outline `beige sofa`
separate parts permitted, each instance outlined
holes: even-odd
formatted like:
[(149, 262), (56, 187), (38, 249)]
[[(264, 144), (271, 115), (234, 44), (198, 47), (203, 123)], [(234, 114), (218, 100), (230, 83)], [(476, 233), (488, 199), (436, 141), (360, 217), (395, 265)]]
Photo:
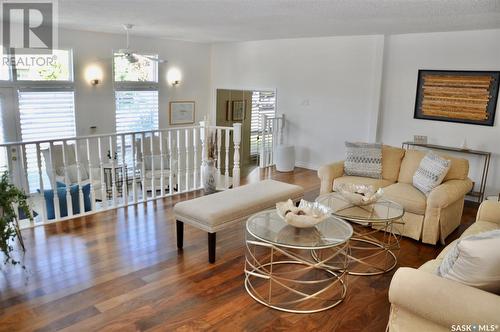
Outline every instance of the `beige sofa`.
[(451, 166), (442, 184), (435, 188), (427, 197), (412, 185), (413, 176), (426, 152), (419, 150), (408, 150), (384, 145), (382, 149), (382, 179), (377, 179), (344, 175), (344, 161), (338, 162), (322, 166), (318, 171), (318, 175), (321, 181), (321, 194), (332, 192), (335, 186), (342, 183), (366, 184), (384, 188), (385, 197), (403, 205), (405, 209), (405, 214), (403, 218), (404, 226), (402, 230), (403, 235), (425, 243), (436, 244), (439, 239), (443, 245), (447, 236), (459, 226), (462, 214), (465, 194), (471, 190), (472, 183), (468, 176), (469, 165), (466, 159), (456, 158), (445, 156), (451, 160)]
[[(431, 331), (452, 331), (452, 325), (468, 325), (473, 324), (500, 325), (500, 296), (453, 281), (435, 275), (435, 271), (452, 245), (451, 243), (442, 251), (436, 259), (427, 262), (418, 269), (406, 268), (399, 268), (392, 280), (389, 291), (389, 300), (391, 304), (391, 308), (388, 326), (388, 330), (394, 332)], [(479, 209), (476, 222), (463, 233), (462, 237), (500, 228), (500, 202), (487, 201), (482, 203)], [(482, 331), (494, 331), (491, 329)]]

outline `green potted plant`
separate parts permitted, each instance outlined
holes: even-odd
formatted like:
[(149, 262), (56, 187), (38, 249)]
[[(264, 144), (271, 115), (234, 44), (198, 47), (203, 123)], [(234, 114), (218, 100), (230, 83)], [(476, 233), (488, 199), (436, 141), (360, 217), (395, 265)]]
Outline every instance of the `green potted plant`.
[(14, 258), (11, 255), (14, 250), (13, 242), (17, 239), (19, 242), (23, 251), (25, 251), (25, 248), (19, 226), (18, 218), (16, 214), (16, 209), (23, 213), (26, 217), (32, 220), (32, 216), (27, 201), (27, 197), (24, 192), (15, 187), (9, 180), (8, 172), (4, 172), (0, 179), (0, 249), (3, 253), (5, 257), (4, 264), (10, 263), (14, 265), (21, 263)]

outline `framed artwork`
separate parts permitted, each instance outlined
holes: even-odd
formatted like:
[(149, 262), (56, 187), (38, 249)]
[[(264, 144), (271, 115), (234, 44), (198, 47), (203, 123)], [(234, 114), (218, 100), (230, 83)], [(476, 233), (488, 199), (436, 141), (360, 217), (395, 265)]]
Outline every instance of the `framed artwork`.
[(419, 70), (418, 75), (417, 88), (414, 115), (414, 119), (421, 119), (493, 126), (495, 117), (499, 88), (500, 72), (496, 71), (460, 71), (438, 70)]
[(232, 121), (243, 121), (245, 118), (245, 111), (246, 105), (245, 100), (235, 100), (233, 101), (232, 102), (232, 111), (231, 113), (232, 117)]
[(195, 101), (171, 101), (169, 104), (169, 123), (172, 125), (191, 124), (195, 122)]

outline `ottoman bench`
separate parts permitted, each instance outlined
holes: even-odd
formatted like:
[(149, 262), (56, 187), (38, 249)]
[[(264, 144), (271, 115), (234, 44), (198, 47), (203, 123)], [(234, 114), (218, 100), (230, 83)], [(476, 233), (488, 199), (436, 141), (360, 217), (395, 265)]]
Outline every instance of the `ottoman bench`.
[(302, 187), (273, 180), (265, 180), (255, 183), (246, 185), (204, 196), (190, 200), (177, 203), (174, 207), (174, 214), (176, 219), (177, 241), (177, 247), (182, 250), (183, 244), (184, 223), (208, 232), (208, 254), (210, 263), (215, 263), (216, 241), (216, 232), (221, 230), (233, 224), (246, 219), (253, 214), (266, 209), (274, 207), (276, 203), (284, 200), (291, 199), (296, 202), (303, 198), (304, 191)]

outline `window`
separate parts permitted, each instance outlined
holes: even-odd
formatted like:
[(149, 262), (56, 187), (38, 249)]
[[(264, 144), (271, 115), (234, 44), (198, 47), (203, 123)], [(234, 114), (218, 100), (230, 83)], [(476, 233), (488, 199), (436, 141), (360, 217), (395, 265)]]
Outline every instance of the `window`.
[(116, 91), (116, 131), (119, 133), (151, 130), (158, 129), (159, 125), (158, 116), (158, 90), (133, 90), (131, 91)]
[[(19, 107), (21, 135), (23, 141), (40, 140), (57, 139), (76, 136), (76, 132), (74, 108), (74, 91), (40, 91), (27, 89), (19, 91)], [(28, 169), (28, 181), (31, 193), (39, 187), (37, 158), (36, 153), (36, 147), (33, 145), (28, 145), (26, 151), (26, 158)], [(42, 157), (43, 180), (45, 188), (49, 188), (50, 184), (45, 169), (45, 162)], [(49, 144), (42, 144), (41, 149), (48, 148)]]
[(158, 67), (157, 62), (149, 58), (157, 58), (157, 55), (139, 55), (133, 54), (128, 57), (121, 53), (114, 53), (114, 82), (158, 82)]
[(0, 67), (0, 81), (9, 81), (11, 77), (10, 76), (10, 68), (8, 64), (8, 57), (3, 51), (1, 47), (0, 50), (0, 56), (1, 60)]
[[(250, 141), (251, 147), (250, 152), (251, 156), (255, 156), (259, 154), (259, 143), (260, 139), (259, 135), (263, 129), (262, 127), (261, 118), (263, 114), (269, 117), (275, 117), (276, 96), (274, 91), (253, 91), (252, 98), (251, 126), (251, 134)], [(272, 139), (272, 135), (268, 135), (267, 140)]]
[[(0, 148), (0, 176), (5, 171), (8, 169), (7, 160), (7, 152), (6, 148), (1, 147), (3, 148)], [(2, 120), (4, 114), (3, 109), (3, 100), (0, 100), (0, 144), (5, 142), (5, 138), (4, 133), (3, 118)]]
[(73, 81), (72, 58), (71, 50), (53, 50), (52, 54), (31, 55), (16, 54), (14, 58), (16, 80), (20, 81)]

